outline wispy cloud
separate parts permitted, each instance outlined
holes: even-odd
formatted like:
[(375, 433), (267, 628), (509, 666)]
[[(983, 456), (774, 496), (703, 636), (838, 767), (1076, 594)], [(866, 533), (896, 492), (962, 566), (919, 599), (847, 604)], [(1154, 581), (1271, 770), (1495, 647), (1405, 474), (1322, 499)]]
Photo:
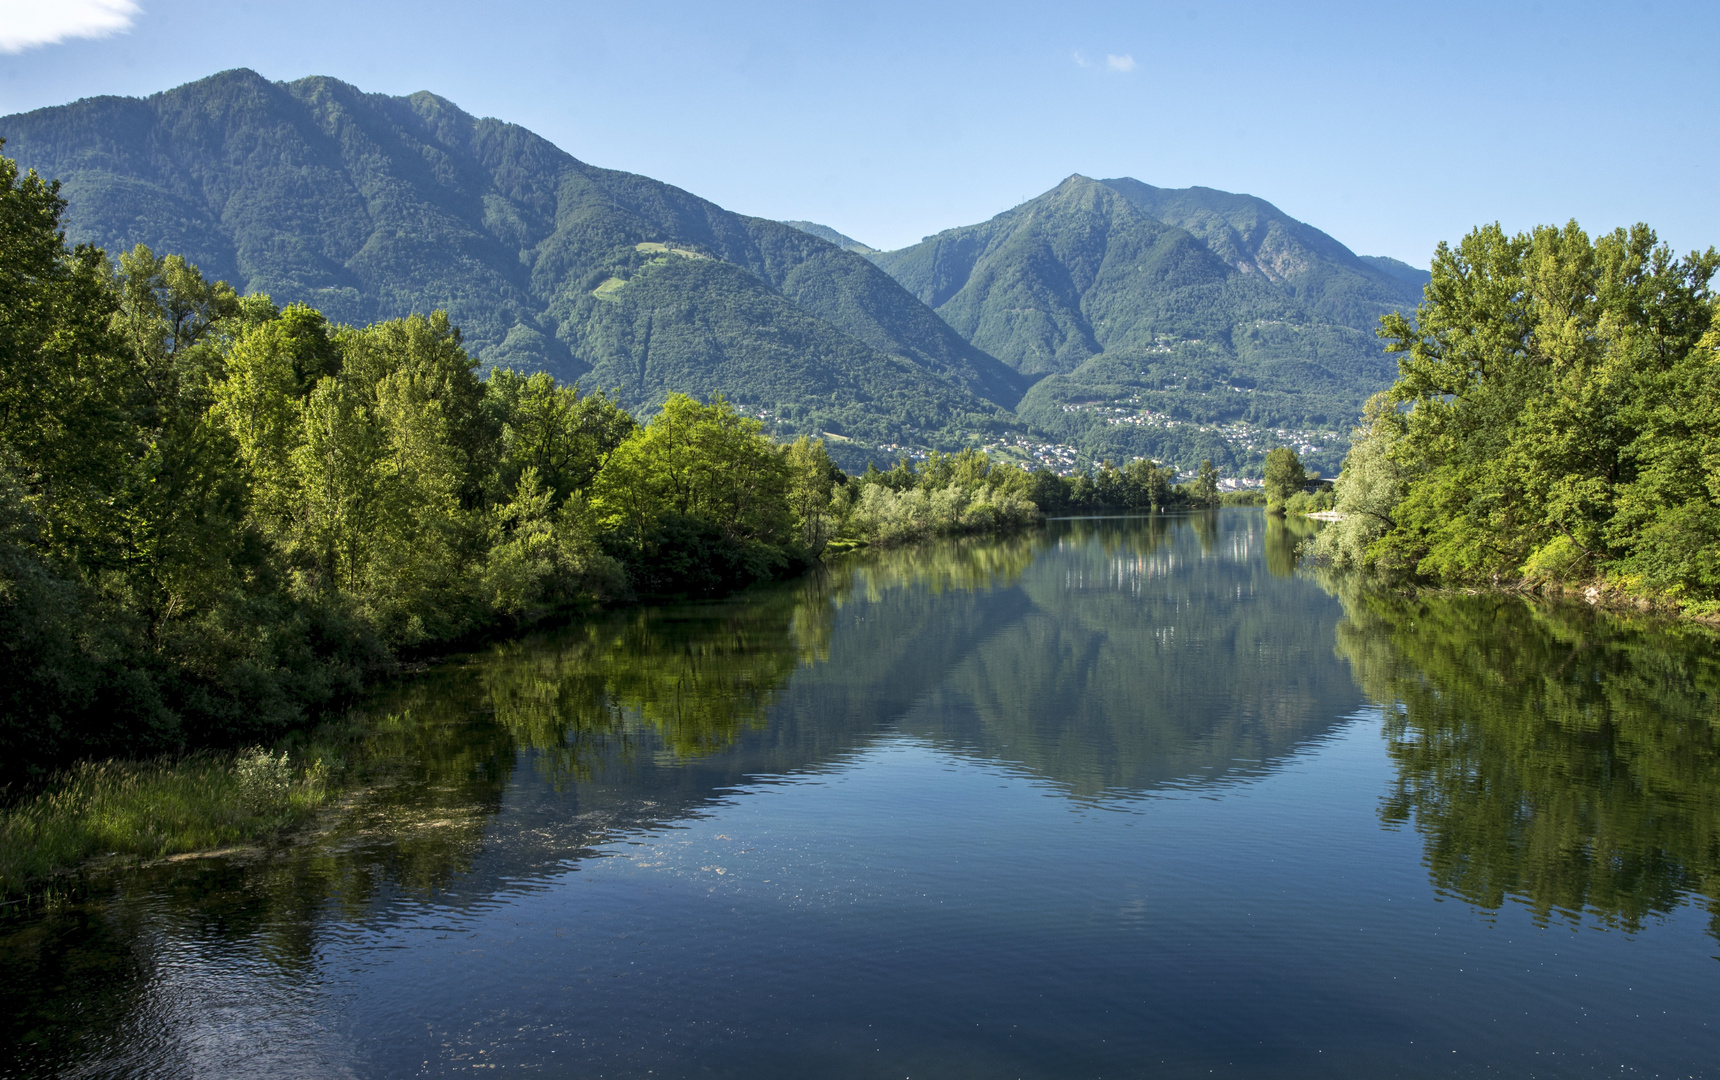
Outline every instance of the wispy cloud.
[(0, 53), (15, 53), (76, 38), (99, 38), (128, 30), (141, 10), (135, 0), (0, 0)]
[(1107, 54), (1102, 62), (1089, 57), (1079, 50), (1073, 50), (1070, 55), (1075, 64), (1082, 68), (1097, 69), (1105, 69), (1116, 72), (1127, 72), (1132, 71), (1138, 66), (1131, 54)]

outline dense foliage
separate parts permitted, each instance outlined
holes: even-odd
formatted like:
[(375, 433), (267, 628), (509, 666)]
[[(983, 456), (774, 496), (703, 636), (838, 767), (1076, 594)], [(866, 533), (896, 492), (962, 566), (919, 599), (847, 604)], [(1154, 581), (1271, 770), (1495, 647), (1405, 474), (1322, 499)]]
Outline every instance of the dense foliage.
[(1437, 251), (1427, 298), (1414, 319), (1387, 317), (1382, 332), (1400, 358), (1400, 378), (1387, 394), (1370, 404), (1338, 484), (1337, 508), (1347, 516), (1316, 548), (1343, 564), (1369, 565), (1444, 584), (1589, 583), (1709, 611), (1720, 603), (1720, 341), (1713, 325), (1715, 299), (1708, 285), (1720, 262), (1714, 250), (1678, 259), (1643, 225), (1591, 239), (1573, 223), (1512, 236), (1491, 225)]
[(831, 513), (853, 501), (846, 479), (814, 441), (779, 448), (727, 404), (674, 396), (642, 427), (610, 397), (559, 385), (548, 375), (497, 370), (486, 383), (443, 312), (353, 328), (333, 326), (316, 310), (239, 295), (180, 258), (138, 248), (112, 263), (96, 248), (67, 249), (56, 227), (62, 204), (53, 185), (0, 163), (0, 575), (0, 756), (8, 783), (81, 756), (149, 753), (270, 736), (357, 687), (392, 658), (631, 593), (709, 595), (792, 570), (814, 557), (844, 522)]
[(1015, 528), (1037, 518), (1024, 473), (975, 453), (938, 455), (909, 484), (848, 478), (814, 439), (781, 446), (719, 396), (708, 405), (676, 393), (642, 426), (612, 397), (500, 367), (485, 380), (444, 311), (345, 328), (313, 308), (240, 295), (184, 260), (138, 247), (113, 262), (95, 247), (68, 248), (57, 226), (64, 205), (54, 186), (0, 158), (0, 693), (0, 785), (82, 757), (141, 754), (270, 738), (353, 691), (396, 659), (626, 596), (712, 596), (801, 569), (837, 539), (852, 543)]

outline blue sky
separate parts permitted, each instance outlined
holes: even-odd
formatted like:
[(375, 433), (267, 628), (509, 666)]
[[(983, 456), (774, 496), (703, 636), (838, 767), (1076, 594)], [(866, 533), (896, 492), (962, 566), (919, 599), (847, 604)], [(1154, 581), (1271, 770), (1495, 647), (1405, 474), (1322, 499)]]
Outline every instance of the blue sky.
[(982, 220), (1078, 172), (1097, 177), (1128, 175), (1163, 187), (1197, 184), (1260, 195), (1365, 254), (1388, 254), (1425, 266), (1435, 244), (1493, 219), (1513, 229), (1575, 218), (1592, 231), (1645, 220), (1680, 250), (1720, 243), (1714, 179), (1720, 143), (1713, 89), (1720, 62), (1720, 5), (1685, 3), (1362, 4), (1172, 3), (600, 3), (499, 0), (490, 3), (183, 0), (1, 0), (0, 95), (0, 115), (100, 94), (146, 95), (226, 68), (248, 66), (275, 80), (325, 73), (388, 94), (433, 89), (469, 111), (523, 123), (585, 161), (665, 179), (742, 213), (822, 221), (881, 248), (901, 246), (942, 228)]

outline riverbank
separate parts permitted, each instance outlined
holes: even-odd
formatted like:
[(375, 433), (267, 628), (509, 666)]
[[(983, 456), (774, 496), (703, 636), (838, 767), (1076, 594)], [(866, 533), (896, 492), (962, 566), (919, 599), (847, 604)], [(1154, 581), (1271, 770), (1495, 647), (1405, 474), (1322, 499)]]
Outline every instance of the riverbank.
[[(336, 710), (286, 735), (269, 750), (207, 752), (143, 761), (101, 761), (74, 766), (0, 810), (0, 896), (34, 898), (53, 894), (90, 875), (166, 859), (279, 842), (297, 844), (305, 830), (342, 817), (349, 800), (372, 783), (369, 771), (377, 755), (364, 742), (385, 719), (367, 720), (357, 708)], [(635, 602), (581, 610), (567, 618), (536, 623), (483, 639), (484, 648), (508, 648), (512, 640), (553, 631), (556, 624), (596, 625), (647, 605)], [(440, 652), (395, 665), (367, 686), (363, 700), (386, 700), (390, 686), (409, 686), (458, 652)], [(832, 568), (863, 551), (889, 552), (926, 546), (955, 537), (931, 536), (908, 542), (870, 541), (852, 536), (828, 543), (821, 563)], [(999, 538), (1037, 528), (1018, 523), (983, 531)], [(267, 785), (257, 779), (258, 760), (269, 761)]]
[[(287, 733), (270, 748), (203, 750), (145, 760), (103, 760), (78, 763), (0, 807), (0, 902), (25, 906), (60, 893), (88, 874), (275, 841), (309, 825), (314, 819), (338, 812), (343, 800), (366, 785), (363, 741), (375, 725), (358, 711), (336, 710)], [(643, 597), (601, 607), (584, 606), (560, 616), (522, 625), (512, 634), (490, 634), (461, 644), (497, 644), (564, 625), (600, 620), (650, 603), (675, 602), (676, 597)], [(363, 688), (364, 698), (383, 692), (390, 685), (423, 673), (461, 650), (426, 653), (391, 665)], [(828, 543), (821, 564), (870, 547), (912, 546), (945, 536), (878, 542), (850, 536)], [(976, 531), (999, 536), (1021, 531), (1024, 522), (1004, 523), (1008, 526)]]
[(62, 774), (39, 793), (0, 811), (0, 893), (9, 899), (41, 893), (91, 861), (101, 859), (128, 865), (193, 852), (221, 849), (266, 838), (310, 817), (331, 796), (330, 769), (322, 757), (256, 748), (236, 753), (199, 753), (175, 760), (84, 762)]

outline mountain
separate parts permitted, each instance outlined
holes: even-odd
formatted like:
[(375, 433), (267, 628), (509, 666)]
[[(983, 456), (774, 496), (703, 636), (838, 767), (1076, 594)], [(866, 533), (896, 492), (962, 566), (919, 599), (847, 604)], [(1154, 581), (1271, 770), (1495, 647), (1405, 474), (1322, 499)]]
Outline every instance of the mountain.
[(782, 223), (837, 245), (844, 250), (863, 255), (879, 254), (879, 249), (875, 249), (832, 228), (814, 222), (791, 220)]
[(1381, 256), (1358, 256), (1363, 262), (1384, 273), (1421, 289), (1431, 282), (1431, 271), (1418, 268), (1391, 257)]
[(1333, 238), (1253, 196), (1078, 177), (987, 222), (945, 231), (903, 250), (883, 253), (823, 225), (744, 217), (661, 181), (585, 164), (521, 126), (471, 116), (431, 92), (391, 98), (319, 76), (281, 84), (238, 69), (142, 99), (103, 97), (0, 119), (6, 155), (64, 183), (68, 236), (116, 251), (140, 243), (185, 256), (245, 291), (316, 305), (338, 321), (361, 323), (439, 307), (448, 310), (482, 365), (537, 370), (620, 391), (626, 403), (649, 414), (670, 391), (725, 395), (780, 434), (827, 433), (845, 464), (892, 456), (897, 446), (954, 448), (979, 438), (1020, 457), (1066, 461), (1047, 441), (1078, 447), (1089, 459), (1149, 456), (1191, 469), (1207, 456), (1231, 472), (1256, 471), (1267, 448), (1290, 442), (1323, 471), (1334, 471), (1362, 402), (1396, 373), (1372, 331), (1384, 311), (1413, 308), (1428, 274), (1392, 259), (1358, 257)]
[(1373, 334), (1382, 313), (1413, 308), (1421, 290), (1410, 267), (1361, 259), (1333, 238), (1254, 197), (1201, 188), (1159, 189), (1132, 179), (1096, 180), (1076, 175), (1044, 194), (980, 224), (947, 230), (907, 248), (870, 257), (974, 344), (1027, 375), (1041, 376), (1016, 409), (1021, 418), (1081, 447), (1090, 457), (1148, 455), (1190, 468), (1207, 456), (1229, 469), (1248, 469), (1271, 445), (1294, 444), (1321, 469), (1334, 470), (1347, 446), (1348, 429), (1368, 395), (1390, 384), (1396, 368)]
[[(1153, 219), (1182, 228), (1201, 240), (1218, 258), (1245, 274), (1256, 275), (1298, 298), (1311, 318), (1356, 328), (1371, 335), (1381, 315), (1413, 306), (1420, 298), (1420, 286), (1432, 276), (1391, 259), (1359, 257), (1331, 236), (1286, 214), (1263, 199), (1206, 188), (1161, 189), (1128, 177), (1101, 181)], [(1401, 268), (1397, 273), (1381, 263)]]
[(0, 118), (7, 156), (63, 183), (68, 237), (118, 251), (138, 243), (181, 254), (242, 290), (315, 305), (337, 320), (355, 324), (443, 307), (463, 329), (469, 349), (487, 367), (503, 364), (620, 390), (628, 404), (650, 411), (672, 390), (706, 396), (718, 392), (784, 431), (830, 431), (861, 444), (950, 442), (970, 431), (1008, 429), (1027, 380), (959, 335), (887, 275), (858, 254), (784, 223), (738, 215), (682, 190), (646, 177), (590, 166), (518, 125), (473, 117), (428, 91), (401, 98), (369, 93), (328, 77), (276, 83), (237, 69), (143, 99), (106, 97)]

